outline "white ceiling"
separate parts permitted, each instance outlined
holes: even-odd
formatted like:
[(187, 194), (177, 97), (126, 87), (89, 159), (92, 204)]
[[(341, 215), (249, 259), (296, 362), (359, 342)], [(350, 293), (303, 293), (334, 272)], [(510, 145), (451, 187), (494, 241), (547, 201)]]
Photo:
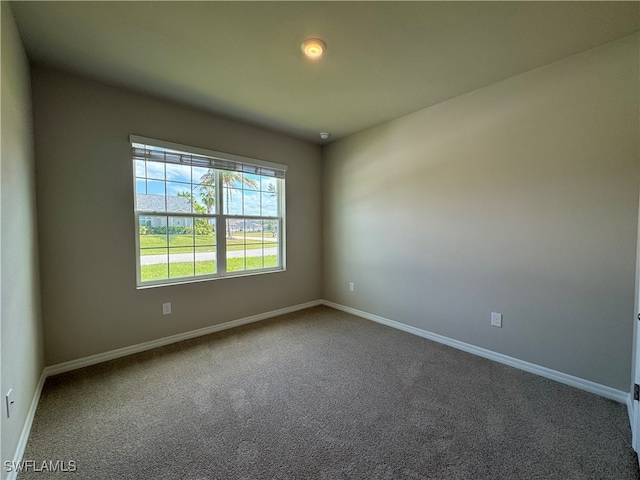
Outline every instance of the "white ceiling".
[[(639, 31), (640, 15), (639, 2), (66, 2), (48, 1), (44, 2), (11, 2), (12, 10), (31, 61), (48, 64), (287, 133), (319, 144), (318, 131), (331, 131), (330, 141)], [(321, 59), (313, 61), (302, 56), (299, 44), (308, 37), (321, 37), (329, 47)]]

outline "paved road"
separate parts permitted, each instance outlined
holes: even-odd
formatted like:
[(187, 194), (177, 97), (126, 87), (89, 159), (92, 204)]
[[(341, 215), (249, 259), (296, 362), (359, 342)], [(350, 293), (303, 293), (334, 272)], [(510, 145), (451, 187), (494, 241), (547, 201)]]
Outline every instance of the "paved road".
[[(142, 255), (140, 260), (141, 265), (149, 265), (153, 264), (166, 263), (167, 259), (167, 255)], [(171, 263), (180, 262), (189, 262), (193, 261), (193, 255), (189, 253), (184, 253), (180, 254), (171, 254)], [(216, 252), (198, 252), (196, 255), (196, 261), (210, 261), (216, 259)], [(234, 250), (232, 251), (227, 251), (227, 258), (240, 258), (245, 256), (245, 251), (241, 250)], [(263, 249), (248, 249), (246, 252), (246, 257), (258, 257), (263, 255)], [(264, 249), (264, 255), (278, 255), (278, 247), (269, 247)]]

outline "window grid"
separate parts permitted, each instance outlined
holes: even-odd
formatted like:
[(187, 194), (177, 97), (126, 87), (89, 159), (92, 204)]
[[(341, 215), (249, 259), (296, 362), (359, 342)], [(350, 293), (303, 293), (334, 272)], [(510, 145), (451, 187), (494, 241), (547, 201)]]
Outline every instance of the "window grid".
[[(134, 163), (137, 236), (138, 262), (138, 287), (165, 285), (236, 275), (284, 270), (281, 212), (284, 204), (284, 179), (201, 167), (176, 165), (136, 159)], [(173, 170), (182, 168), (182, 176), (172, 182)], [(162, 197), (162, 202), (157, 198), (152, 202), (150, 197)], [(247, 211), (256, 215), (246, 215)], [(198, 227), (208, 226), (203, 230)]]
[[(227, 218), (226, 225), (227, 260), (230, 264), (227, 271), (247, 271), (279, 267), (279, 252), (277, 236), (279, 222), (277, 218), (266, 219), (262, 217), (255, 218), (245, 217)], [(274, 236), (270, 239), (266, 236), (270, 234)]]

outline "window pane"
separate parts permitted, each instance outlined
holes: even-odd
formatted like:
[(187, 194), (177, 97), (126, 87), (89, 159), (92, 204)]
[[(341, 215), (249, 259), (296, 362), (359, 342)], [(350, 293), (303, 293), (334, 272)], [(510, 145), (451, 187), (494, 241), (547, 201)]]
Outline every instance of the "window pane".
[(147, 194), (158, 195), (165, 196), (165, 181), (149, 180), (147, 182)]
[(260, 251), (253, 251), (251, 254), (247, 253), (246, 264), (246, 269), (249, 270), (256, 269), (260, 269), (264, 268), (264, 260), (262, 255)]
[(260, 188), (261, 180), (261, 176), (253, 174), (247, 174), (245, 173), (242, 180), (244, 188), (258, 191)]
[(235, 250), (231, 251), (227, 251), (227, 272), (241, 271), (245, 270), (245, 252), (242, 250)]
[(212, 214), (216, 213), (215, 204), (216, 199), (215, 194), (215, 186), (204, 185), (200, 184), (193, 187), (193, 192), (194, 212), (201, 214)]
[(136, 197), (136, 205), (138, 211), (143, 211), (160, 212), (165, 211), (165, 197), (162, 195), (142, 195), (138, 194)]
[[(169, 217), (169, 247), (193, 247), (194, 243), (193, 230), (193, 219), (189, 217)], [(181, 253), (176, 251), (174, 249), (174, 253)]]
[(229, 240), (236, 241), (236, 243), (244, 244), (244, 219), (227, 219), (226, 224), (226, 233), (227, 243)]
[(262, 192), (261, 195), (261, 201), (262, 205), (261, 214), (263, 216), (271, 216), (275, 217), (278, 216), (278, 200), (277, 195)]
[(227, 219), (226, 224), (226, 242), (227, 272), (245, 270), (244, 235), (244, 220), (240, 219)]
[(162, 216), (140, 216), (139, 219), (140, 272), (142, 281), (160, 280), (168, 278), (167, 234), (166, 233), (166, 217)]
[(231, 189), (237, 190), (242, 188), (242, 174), (238, 172), (226, 171), (221, 172), (222, 178), (222, 182), (224, 187)]
[(264, 235), (265, 241), (277, 242), (278, 234), (278, 227), (279, 223), (278, 220), (264, 220)]
[(167, 217), (163, 216), (141, 216), (139, 218), (139, 243), (142, 255), (148, 254), (143, 250), (150, 249), (165, 248), (168, 246), (167, 241)]
[(227, 268), (229, 272), (255, 269), (270, 268), (279, 266), (278, 225), (278, 220), (234, 219), (228, 219), (226, 236), (227, 256)]
[(248, 269), (256, 269), (263, 268), (263, 234), (262, 232), (263, 224), (261, 220), (245, 220), (245, 245), (246, 267)]
[(194, 275), (194, 251), (193, 247), (189, 248), (181, 247), (183, 248), (169, 248), (169, 278), (192, 276)]
[(264, 243), (264, 267), (267, 268), (272, 267), (276, 267), (280, 266), (279, 258), (278, 243)]
[[(259, 190), (260, 182), (258, 175), (243, 174), (238, 172), (223, 171), (221, 174), (223, 187), (223, 193), (225, 204), (225, 213), (233, 215), (249, 214), (254, 215), (259, 215), (259, 196), (251, 197), (249, 192), (253, 190)], [(247, 212), (247, 208), (251, 209), (251, 213)]]
[(138, 177), (146, 177), (145, 164), (145, 162), (141, 160), (135, 160), (135, 176)]
[(195, 218), (195, 246), (208, 246), (212, 247), (216, 245), (215, 220), (213, 219)]
[(232, 215), (242, 215), (242, 197), (241, 192), (236, 189), (224, 187), (223, 189), (223, 193), (225, 205), (225, 213)]
[(166, 177), (167, 181), (181, 182), (186, 183), (191, 183), (191, 167), (186, 165), (166, 164)]
[(165, 180), (165, 164), (160, 162), (146, 161), (146, 173), (147, 173), (146, 177), (152, 179), (161, 180)]
[(245, 220), (245, 240), (246, 244), (262, 244), (262, 240), (263, 220)]
[(214, 176), (215, 178), (214, 170), (200, 167), (192, 167), (192, 181), (194, 184), (199, 183), (214, 184)]
[(218, 178), (214, 169), (194, 168), (193, 180), (194, 184), (194, 190), (197, 190), (197, 194), (194, 198), (203, 206), (208, 214), (215, 213), (215, 200), (216, 182)]
[(244, 207), (243, 215), (251, 215), (260, 216), (260, 193), (256, 191), (246, 191), (246, 189), (243, 193)]
[(277, 180), (272, 177), (268, 177), (262, 176), (260, 177), (261, 179), (260, 190), (264, 192), (268, 192), (274, 194), (276, 194), (277, 190)]
[(168, 278), (168, 262), (167, 255), (164, 255), (161, 260), (156, 261), (152, 263), (142, 262), (147, 259), (145, 257), (141, 257), (140, 271), (141, 277), (141, 281), (163, 280)]
[(136, 209), (139, 211), (165, 211), (165, 183), (160, 181), (151, 180), (137, 179), (136, 182)]
[(136, 194), (146, 194), (146, 180), (142, 179), (136, 179)]
[(195, 275), (204, 275), (213, 274), (217, 272), (216, 263), (216, 252), (215, 247), (195, 247)]
[(192, 209), (191, 198), (191, 184), (171, 182), (166, 182), (167, 196), (167, 211), (172, 212), (176, 212), (191, 213)]
[(246, 245), (246, 269), (258, 269), (263, 268), (264, 261), (263, 260), (263, 245), (261, 241), (258, 243), (251, 243)]

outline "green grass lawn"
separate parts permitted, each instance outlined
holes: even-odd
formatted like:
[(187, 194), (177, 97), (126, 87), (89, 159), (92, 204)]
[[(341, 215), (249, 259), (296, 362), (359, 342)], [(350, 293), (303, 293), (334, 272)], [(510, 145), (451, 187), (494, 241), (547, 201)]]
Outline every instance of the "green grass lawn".
[[(142, 255), (166, 254), (167, 240), (167, 235), (140, 235), (140, 247)], [(231, 251), (236, 250), (243, 250), (246, 244), (246, 249), (254, 249), (262, 247), (262, 233), (258, 232), (248, 233), (244, 238), (241, 233), (237, 234), (231, 239), (227, 238), (227, 250)], [(174, 247), (171, 253), (191, 253), (194, 245), (194, 236), (190, 235), (169, 235), (169, 247)], [(195, 245), (200, 252), (210, 252), (215, 251), (215, 236), (211, 235), (195, 235)], [(276, 244), (278, 240), (277, 238), (271, 238), (271, 234), (265, 233), (264, 241)]]
[[(194, 276), (194, 262), (178, 262), (169, 264), (170, 276), (167, 275), (167, 265), (163, 264), (141, 265), (141, 271), (142, 281), (158, 280), (170, 278)], [(231, 258), (227, 259), (227, 271), (231, 272), (273, 267), (277, 266), (277, 255), (271, 255), (263, 257)], [(195, 263), (195, 275), (204, 275), (216, 273), (216, 265), (215, 261), (200, 261)]]

